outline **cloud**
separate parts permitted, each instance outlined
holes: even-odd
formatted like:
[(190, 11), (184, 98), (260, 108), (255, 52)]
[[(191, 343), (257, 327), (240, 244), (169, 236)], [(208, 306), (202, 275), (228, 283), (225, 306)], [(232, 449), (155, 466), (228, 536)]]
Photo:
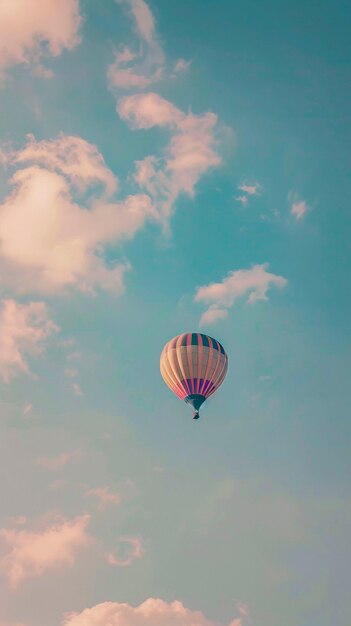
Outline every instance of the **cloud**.
[[(12, 299), (6, 299), (1, 302), (0, 315), (0, 375), (6, 383), (20, 373), (30, 374), (27, 358), (39, 355), (44, 351), (47, 339), (60, 329), (49, 319), (47, 307), (44, 302), (31, 302), (27, 304), (20, 304)], [(27, 413), (30, 410), (27, 405)]]
[(80, 397), (84, 395), (82, 390), (81, 389), (80, 385), (78, 383), (74, 382), (71, 386), (73, 391), (76, 396)]
[(74, 378), (78, 376), (79, 374), (78, 370), (70, 368), (68, 368), (65, 370), (65, 374), (70, 378)]
[(185, 59), (181, 58), (175, 63), (174, 70), (174, 72), (176, 75), (180, 73), (184, 73), (188, 71), (192, 62), (191, 60), (187, 61)]
[(112, 195), (117, 190), (117, 179), (107, 167), (96, 147), (78, 137), (60, 135), (56, 141), (37, 141), (31, 136), (24, 149), (11, 154), (11, 162), (16, 170), (9, 182), (13, 189), (0, 206), (0, 278), (3, 284), (20, 292), (56, 293), (69, 287), (92, 293), (97, 287), (120, 295), (124, 290), (124, 275), (131, 268), (127, 260), (107, 264), (103, 257), (104, 247), (132, 237), (148, 218), (155, 218), (155, 212), (150, 199), (146, 194), (131, 195), (118, 203)]
[(251, 304), (259, 300), (267, 300), (267, 292), (271, 285), (281, 288), (287, 284), (287, 280), (281, 276), (276, 275), (268, 272), (268, 264), (254, 266), (250, 269), (244, 270), (231, 271), (221, 282), (202, 286), (197, 289), (194, 300), (197, 302), (204, 302), (210, 305), (209, 309), (203, 314), (200, 321), (200, 325), (207, 323), (212, 323), (225, 316), (226, 310), (232, 307), (239, 298), (248, 295), (247, 302)]
[(31, 403), (27, 402), (26, 402), (23, 408), (23, 416), (25, 416), (29, 415), (32, 411), (33, 407)]
[(127, 6), (134, 23), (134, 27), (138, 38), (138, 51), (133, 51), (130, 47), (126, 46), (115, 52), (115, 61), (109, 66), (107, 74), (110, 88), (130, 89), (143, 89), (149, 85), (158, 81), (163, 77), (165, 58), (157, 37), (154, 17), (147, 3), (143, 0), (117, 0), (119, 3)]
[(119, 547), (115, 551), (108, 554), (106, 558), (107, 561), (110, 565), (115, 566), (126, 567), (131, 565), (134, 561), (139, 559), (143, 557), (144, 553), (144, 549), (143, 544), (141, 539), (137, 537), (121, 537), (119, 540)]
[(73, 461), (81, 460), (82, 454), (82, 450), (76, 450), (74, 451), (62, 453), (55, 457), (43, 457), (36, 459), (35, 464), (45, 468), (51, 471), (57, 471), (61, 469), (65, 466)]
[(297, 219), (301, 219), (305, 214), (308, 210), (308, 206), (306, 202), (304, 201), (299, 201), (301, 202), (296, 202), (291, 205), (291, 212), (296, 218)]
[(221, 159), (216, 150), (217, 143), (216, 134), (217, 116), (211, 111), (198, 116), (191, 113), (185, 114), (170, 102), (155, 93), (129, 95), (118, 102), (117, 109), (121, 118), (127, 121), (132, 129), (149, 129), (156, 126), (167, 127), (171, 132), (171, 140), (167, 147), (163, 158), (148, 156), (142, 160), (136, 162), (135, 182), (150, 195), (159, 213), (161, 219), (165, 224), (172, 213), (174, 204), (180, 194), (184, 193), (190, 196), (194, 195), (195, 186), (203, 174), (209, 169), (220, 164)]
[(254, 183), (250, 184), (246, 183), (240, 183), (242, 184), (238, 186), (238, 189), (249, 195), (259, 195), (261, 191), (261, 185), (258, 183)]
[[(80, 613), (75, 613), (67, 614), (63, 626), (107, 626), (119, 626), (123, 625), (134, 626), (216, 626), (215, 623), (206, 619), (202, 612), (198, 611), (192, 611), (186, 608), (180, 601), (176, 601), (168, 603), (160, 599), (150, 598), (137, 607), (133, 607), (126, 603), (122, 603), (106, 602), (95, 606)], [(240, 617), (229, 625), (231, 626), (243, 626), (245, 616), (239, 613)]]
[(201, 318), (200, 325), (212, 324), (216, 322), (221, 319), (225, 319), (228, 315), (228, 311), (225, 309), (221, 309), (216, 306), (216, 305), (211, 305), (207, 311), (203, 314)]
[(88, 546), (91, 540), (86, 530), (90, 519), (88, 514), (71, 520), (61, 520), (37, 531), (9, 529), (0, 529), (0, 536), (10, 550), (0, 559), (0, 565), (11, 587), (15, 588), (24, 580), (28, 578), (35, 578), (41, 576), (44, 570), (73, 565), (78, 551)]
[(45, 55), (59, 56), (64, 49), (72, 49), (81, 41), (78, 33), (81, 22), (81, 17), (79, 13), (79, 0), (31, 0), (30, 5), (30, 10), (28, 10), (28, 0), (3, 0), (0, 4), (0, 79), (3, 75), (5, 69), (18, 64), (29, 64), (34, 63), (42, 72), (49, 71), (39, 65), (40, 58)]
[(166, 126), (177, 128), (186, 116), (172, 103), (153, 92), (143, 94), (137, 94), (120, 99), (117, 105), (117, 110), (121, 118), (127, 121), (132, 129), (149, 129), (156, 126)]
[(23, 516), (18, 516), (14, 518), (11, 519), (11, 523), (16, 526), (22, 526), (27, 524), (27, 517), (22, 515)]
[(105, 190), (107, 197), (116, 192), (118, 184), (118, 180), (111, 170), (107, 167), (101, 154), (96, 146), (77, 136), (69, 136), (62, 134), (55, 140), (44, 141), (36, 141), (34, 135), (30, 134), (27, 137), (28, 142), (21, 151), (13, 153), (12, 160), (13, 164), (35, 163), (51, 171), (55, 171), (64, 175), (80, 192), (84, 192), (88, 187), (97, 184), (101, 184)]
[(293, 216), (298, 220), (302, 219), (305, 215), (310, 209), (310, 207), (304, 199), (303, 200), (297, 192), (291, 191), (288, 194), (288, 201), (290, 205), (290, 211)]
[(110, 492), (107, 487), (100, 487), (98, 488), (94, 488), (88, 489), (85, 493), (86, 496), (90, 497), (92, 496), (98, 498), (98, 510), (103, 511), (109, 504), (116, 505), (120, 504), (121, 499), (119, 494)]
[(239, 202), (244, 206), (248, 203), (248, 197), (244, 195), (243, 195), (235, 198), (235, 200)]

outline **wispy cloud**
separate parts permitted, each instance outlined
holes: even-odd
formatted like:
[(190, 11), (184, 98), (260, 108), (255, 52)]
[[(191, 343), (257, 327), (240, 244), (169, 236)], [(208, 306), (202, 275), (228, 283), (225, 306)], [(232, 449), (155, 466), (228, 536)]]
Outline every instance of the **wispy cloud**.
[[(130, 626), (170, 626), (218, 626), (213, 622), (208, 620), (201, 611), (193, 611), (185, 607), (180, 601), (176, 601), (169, 603), (160, 599), (150, 598), (138, 606), (134, 607), (126, 603), (105, 602), (84, 610), (79, 613), (73, 613), (67, 614), (63, 626), (104, 626), (108, 623), (112, 625), (123, 624)], [(238, 605), (239, 618), (231, 622), (230, 626), (243, 626), (246, 618), (245, 611), (248, 615), (248, 609), (242, 605)]]
[(236, 196), (235, 200), (239, 202), (244, 206), (246, 206), (248, 202), (248, 197), (246, 195)]
[[(12, 299), (5, 299), (0, 304), (0, 375), (6, 383), (20, 373), (30, 374), (28, 358), (38, 356), (45, 350), (46, 342), (52, 334), (58, 332), (58, 328), (49, 317), (47, 307), (44, 302), (32, 302), (28, 304), (20, 304)], [(25, 414), (30, 411), (27, 404), (27, 410)]]
[(111, 492), (107, 487), (99, 487), (97, 488), (91, 488), (86, 491), (85, 495), (89, 497), (93, 497), (97, 498), (98, 502), (98, 510), (102, 511), (106, 509), (110, 505), (119, 505), (121, 501), (120, 494)]
[(193, 197), (197, 182), (211, 167), (220, 165), (221, 159), (216, 149), (217, 145), (216, 136), (217, 117), (214, 113), (208, 112), (198, 116), (191, 113), (185, 114), (173, 104), (155, 93), (147, 93), (125, 97), (118, 102), (117, 110), (121, 118), (127, 121), (132, 129), (149, 129), (156, 126), (167, 127), (171, 132), (171, 139), (162, 158), (149, 156), (136, 163), (135, 181), (144, 190), (149, 193), (159, 213), (161, 219), (165, 225), (173, 211), (175, 203), (181, 192)]
[(45, 570), (66, 566), (70, 566), (74, 564), (77, 552), (89, 545), (90, 539), (87, 530), (90, 517), (85, 515), (71, 520), (62, 519), (57, 522), (35, 531), (0, 528), (0, 537), (5, 543), (9, 550), (0, 560), (0, 566), (12, 588), (16, 588), (22, 581), (28, 578), (35, 578), (41, 576)]
[(78, 31), (81, 23), (81, 17), (79, 11), (79, 0), (44, 0), (30, 0), (30, 10), (28, 10), (28, 0), (5, 1), (0, 2), (0, 79), (3, 75), (5, 69), (18, 64), (33, 64), (37, 72), (45, 76), (52, 74), (40, 65), (40, 59), (48, 54), (55, 57), (61, 54), (64, 49), (71, 49), (79, 43), (80, 39)]
[[(9, 181), (12, 191), (0, 206), (1, 264), (0, 278), (5, 285), (20, 292), (56, 293), (69, 287), (92, 293), (97, 286), (118, 295), (124, 291), (124, 275), (131, 265), (125, 260), (110, 264), (105, 263), (103, 256), (104, 246), (131, 238), (143, 225), (146, 219), (156, 215), (150, 199), (146, 194), (131, 195), (119, 202), (111, 196), (117, 189), (118, 181), (106, 165), (97, 148), (80, 138), (61, 135), (54, 141), (37, 141), (31, 136), (24, 149), (12, 154), (11, 161), (17, 170)], [(79, 204), (83, 191), (86, 207)]]
[(293, 216), (298, 220), (302, 219), (305, 215), (310, 209), (310, 207), (304, 199), (302, 199), (300, 195), (296, 192), (290, 191), (288, 195), (288, 201), (290, 205), (290, 211)]
[(229, 626), (243, 626), (245, 622), (249, 619), (250, 615), (248, 606), (243, 603), (239, 602), (236, 603), (236, 608), (238, 612), (240, 617), (237, 618), (232, 621)]
[(197, 302), (203, 302), (210, 305), (206, 312), (201, 316), (200, 325), (213, 323), (222, 318), (226, 317), (228, 309), (232, 307), (239, 298), (247, 296), (247, 302), (251, 304), (259, 300), (267, 300), (267, 291), (272, 285), (281, 288), (287, 284), (287, 280), (281, 276), (268, 272), (268, 264), (254, 266), (250, 269), (232, 271), (220, 282), (198, 287), (194, 300)]
[(118, 547), (113, 552), (109, 553), (106, 557), (107, 562), (111, 565), (114, 566), (126, 567), (132, 565), (133, 562), (143, 557), (144, 553), (144, 549), (142, 539), (138, 537), (133, 537), (127, 536), (125, 537), (121, 537), (118, 541)]
[(26, 402), (23, 408), (23, 416), (27, 416), (31, 413), (33, 408), (31, 403), (30, 402)]
[(243, 207), (247, 205), (251, 196), (255, 196), (260, 195), (262, 189), (261, 185), (257, 182), (253, 183), (244, 182), (238, 185), (238, 190), (244, 193), (234, 198), (236, 201), (242, 204)]
[(260, 184), (256, 182), (254, 183), (248, 183), (242, 182), (238, 187), (239, 190), (251, 196), (252, 195), (258, 195), (262, 192), (261, 191), (262, 188)]
[(190, 60), (186, 60), (182, 58), (178, 59), (174, 66), (174, 74), (176, 75), (187, 72), (189, 69), (191, 65), (192, 61)]
[(112, 88), (135, 89), (142, 89), (153, 83), (161, 79), (163, 75), (165, 59), (164, 54), (157, 36), (154, 17), (147, 3), (143, 0), (116, 0), (120, 4), (125, 5), (128, 9), (133, 20), (134, 26), (138, 40), (138, 46), (137, 50), (132, 50), (128, 45), (115, 52), (115, 59), (108, 69), (108, 79), (109, 83)]
[(73, 391), (76, 396), (80, 397), (84, 395), (82, 390), (80, 386), (77, 382), (73, 382), (71, 386)]
[(57, 471), (61, 469), (71, 462), (78, 461), (82, 458), (83, 454), (82, 450), (74, 450), (74, 451), (62, 453), (54, 457), (41, 457), (35, 460), (35, 464), (45, 468), (51, 471)]

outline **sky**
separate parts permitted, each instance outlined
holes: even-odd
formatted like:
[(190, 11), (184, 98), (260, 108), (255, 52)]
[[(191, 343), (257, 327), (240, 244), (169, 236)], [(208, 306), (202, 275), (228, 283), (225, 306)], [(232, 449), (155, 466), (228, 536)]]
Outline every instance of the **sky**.
[[(117, 0), (0, 0), (0, 626), (331, 626), (351, 624), (350, 575), (351, 571), (350, 312), (350, 8), (344, 0), (282, 2), (250, 0)], [(203, 405), (201, 419), (193, 422), (191, 410), (170, 392), (159, 374), (159, 356), (166, 341), (183, 332), (204, 332), (219, 339), (228, 354), (229, 370), (222, 388)]]

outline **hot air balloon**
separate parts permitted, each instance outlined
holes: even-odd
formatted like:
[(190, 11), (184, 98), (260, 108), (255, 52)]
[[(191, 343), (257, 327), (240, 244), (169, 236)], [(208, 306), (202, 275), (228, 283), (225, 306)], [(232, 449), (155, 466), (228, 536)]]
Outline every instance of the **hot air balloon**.
[(185, 333), (172, 338), (164, 347), (160, 359), (160, 369), (162, 377), (170, 389), (180, 398), (192, 406), (194, 410), (193, 419), (199, 419), (199, 410), (204, 401), (217, 390), (225, 378), (228, 366), (228, 358), (222, 345), (216, 340), (209, 336), (199, 333)]

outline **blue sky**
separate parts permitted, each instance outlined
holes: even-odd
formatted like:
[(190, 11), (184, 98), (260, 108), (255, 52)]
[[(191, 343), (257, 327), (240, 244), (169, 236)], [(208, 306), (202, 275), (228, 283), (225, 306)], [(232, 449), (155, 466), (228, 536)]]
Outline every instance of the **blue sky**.
[[(350, 626), (351, 615), (348, 581), (350, 576), (350, 281), (350, 123), (350, 10), (345, 2), (304, 3), (201, 1), (88, 0), (34, 1), (29, 15), (26, 0), (17, 0), (18, 6), (0, 5), (0, 183), (0, 409), (1, 415), (0, 626), (106, 626), (107, 622), (129, 626)], [(176, 334), (195, 331), (206, 332), (221, 341), (230, 357), (227, 380), (203, 408), (201, 421), (192, 422), (190, 409), (170, 393), (159, 373), (159, 355), (165, 343)]]

